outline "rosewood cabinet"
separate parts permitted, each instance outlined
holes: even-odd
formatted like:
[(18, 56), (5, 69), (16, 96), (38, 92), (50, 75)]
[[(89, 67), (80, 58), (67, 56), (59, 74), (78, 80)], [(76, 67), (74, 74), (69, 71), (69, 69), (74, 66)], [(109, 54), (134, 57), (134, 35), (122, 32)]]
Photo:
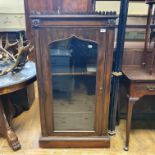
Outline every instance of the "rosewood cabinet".
[[(41, 130), (40, 146), (45, 148), (58, 147), (72, 147), (76, 148), (81, 147), (86, 148), (94, 147), (98, 148), (111, 146), (108, 134), (108, 118), (109, 110), (110, 88), (111, 74), (114, 43), (114, 32), (116, 16), (116, 12), (94, 12), (93, 1), (78, 0), (74, 2), (70, 0), (65, 0), (60, 2), (56, 11), (43, 11), (37, 12), (35, 11), (30, 15), (31, 23), (34, 33), (35, 44), (36, 50), (37, 74), (39, 93), (40, 104)], [(90, 11), (89, 11), (88, 7), (90, 3), (92, 5)], [(79, 6), (79, 2), (81, 2), (80, 9)]]

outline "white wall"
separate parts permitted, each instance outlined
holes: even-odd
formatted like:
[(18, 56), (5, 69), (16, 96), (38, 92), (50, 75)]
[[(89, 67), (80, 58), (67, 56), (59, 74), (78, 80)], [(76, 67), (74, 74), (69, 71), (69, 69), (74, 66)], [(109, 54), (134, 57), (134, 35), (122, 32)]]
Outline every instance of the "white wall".
[[(130, 2), (129, 5), (129, 14), (133, 14), (140, 15), (147, 14), (148, 5), (147, 5), (143, 2)], [(105, 1), (99, 1), (98, 3), (97, 1), (96, 8), (96, 9), (101, 11), (102, 10), (107, 11), (112, 10), (117, 11), (118, 14), (120, 10), (120, 2), (118, 1), (108, 2), (110, 1), (103, 2)]]
[(22, 0), (0, 0), (0, 13), (24, 13), (24, 1)]
[(24, 7), (24, 1), (22, 0), (0, 0), (0, 30), (11, 29), (25, 29), (25, 24)]

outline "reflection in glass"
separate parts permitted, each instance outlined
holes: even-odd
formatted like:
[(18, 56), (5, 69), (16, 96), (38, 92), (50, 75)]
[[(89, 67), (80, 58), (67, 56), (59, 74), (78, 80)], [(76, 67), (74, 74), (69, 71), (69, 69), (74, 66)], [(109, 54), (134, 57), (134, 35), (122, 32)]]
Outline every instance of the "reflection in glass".
[(52, 74), (51, 73), (52, 79), (53, 96), (54, 108), (54, 130), (59, 131), (84, 131), (88, 130), (90, 131), (94, 130), (95, 120), (95, 102), (96, 96), (95, 98), (96, 84), (96, 73), (97, 51), (97, 44), (94, 42), (80, 39), (74, 36), (65, 40), (61, 40), (54, 42), (49, 45), (50, 58)]

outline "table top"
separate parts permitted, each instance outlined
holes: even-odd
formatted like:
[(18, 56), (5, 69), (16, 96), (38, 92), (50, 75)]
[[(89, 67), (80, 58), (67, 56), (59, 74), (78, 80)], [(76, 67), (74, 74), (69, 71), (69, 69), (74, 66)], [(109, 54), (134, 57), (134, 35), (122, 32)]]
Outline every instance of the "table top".
[[(28, 61), (25, 65), (23, 69), (19, 72), (15, 74), (9, 73), (5, 75), (1, 76), (0, 77), (0, 90), (7, 88), (11, 88), (13, 86), (23, 83), (35, 78), (36, 76), (36, 67), (34, 62), (30, 61)], [(0, 70), (1, 68), (2, 70), (6, 67), (3, 67), (2, 63), (0, 66)], [(1, 90), (0, 93), (1, 95)]]
[(126, 67), (128, 66), (122, 68), (123, 73), (129, 80), (143, 82), (150, 82), (148, 81), (152, 82), (151, 81), (155, 82), (155, 72), (154, 70), (152, 75), (149, 74), (149, 70), (141, 67), (142, 66), (130, 66)]

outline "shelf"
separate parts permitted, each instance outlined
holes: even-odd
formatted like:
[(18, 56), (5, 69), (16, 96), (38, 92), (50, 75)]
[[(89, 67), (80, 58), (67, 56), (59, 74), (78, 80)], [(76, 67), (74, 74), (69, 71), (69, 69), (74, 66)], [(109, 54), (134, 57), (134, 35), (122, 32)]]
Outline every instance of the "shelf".
[(76, 76), (81, 75), (89, 75), (87, 76), (92, 75), (96, 75), (96, 72), (71, 72), (73, 73), (69, 72), (67, 73), (52, 73), (52, 76), (63, 76), (76, 75), (74, 76), (78, 75)]

